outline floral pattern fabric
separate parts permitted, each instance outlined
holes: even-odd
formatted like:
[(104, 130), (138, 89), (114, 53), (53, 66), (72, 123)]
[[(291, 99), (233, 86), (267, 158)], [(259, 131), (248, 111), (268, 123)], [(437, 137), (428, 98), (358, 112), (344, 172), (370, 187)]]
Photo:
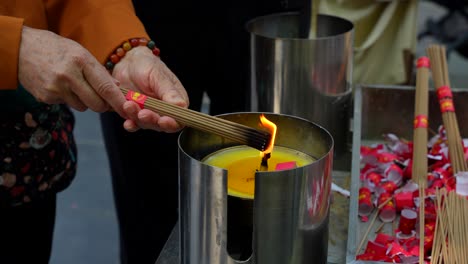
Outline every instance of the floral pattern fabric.
[(51, 192), (58, 192), (66, 188), (72, 181), (76, 173), (77, 151), (73, 135), (74, 121), (73, 113), (64, 105), (43, 105), (30, 111), (22, 112), (0, 112), (0, 207), (16, 206), (42, 197)]

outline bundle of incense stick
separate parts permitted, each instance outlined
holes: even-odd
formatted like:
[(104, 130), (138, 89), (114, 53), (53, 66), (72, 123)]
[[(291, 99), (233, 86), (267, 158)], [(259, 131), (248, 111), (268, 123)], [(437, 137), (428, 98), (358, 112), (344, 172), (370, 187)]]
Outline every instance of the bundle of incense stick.
[(319, 0), (311, 0), (312, 2), (311, 6), (310, 27), (309, 34), (309, 38), (316, 38), (317, 36), (317, 29), (318, 13), (320, 2)]
[(440, 190), (436, 190), (436, 199), (438, 211), (436, 222), (436, 230), (432, 250), (431, 263), (456, 264), (468, 263), (468, 229), (467, 225), (468, 217), (468, 200), (464, 197), (459, 195), (454, 191), (449, 192), (444, 188)]
[(271, 133), (257, 129), (224, 119), (188, 109), (172, 104), (120, 87), (121, 90), (127, 99), (128, 100), (134, 101), (139, 104), (141, 108), (145, 108), (162, 115), (172, 117), (178, 122), (189, 127), (215, 134), (228, 139), (250, 146), (259, 150), (264, 151), (270, 143), (271, 139)]
[[(468, 244), (468, 236), (466, 224), (467, 218), (467, 204), (465, 199), (457, 195), (455, 191), (448, 193), (444, 188), (437, 192), (436, 199), (438, 211), (437, 216), (431, 260), (431, 263), (467, 263), (468, 259), (466, 247)], [(453, 103), (453, 97), (450, 86), (445, 46), (433, 44), (427, 48), (427, 52), (431, 61), (431, 67), (432, 75), (436, 88), (442, 114), (442, 119), (448, 142), (448, 147), (450, 160), (454, 175), (460, 172), (464, 172), (468, 170), (464, 154), (462, 139), (460, 135), (458, 124)]]
[(442, 114), (443, 123), (447, 136), (450, 160), (454, 173), (455, 174), (461, 171), (466, 171), (468, 170), (464, 155), (463, 145), (455, 112), (453, 101), (453, 97), (450, 86), (445, 47), (441, 45), (433, 44), (428, 47), (427, 50), (431, 63), (432, 76), (436, 87)]
[(428, 168), (427, 163), (428, 123), (428, 96), (429, 66), (429, 59), (426, 57), (422, 57), (417, 60), (416, 86), (415, 97), (414, 130), (413, 131), (413, 153), (412, 176), (413, 181), (418, 183), (419, 189), (419, 230), (420, 246), (419, 263), (424, 263), (424, 242), (425, 236), (424, 232), (425, 228), (425, 216), (425, 193), (427, 178), (427, 174)]

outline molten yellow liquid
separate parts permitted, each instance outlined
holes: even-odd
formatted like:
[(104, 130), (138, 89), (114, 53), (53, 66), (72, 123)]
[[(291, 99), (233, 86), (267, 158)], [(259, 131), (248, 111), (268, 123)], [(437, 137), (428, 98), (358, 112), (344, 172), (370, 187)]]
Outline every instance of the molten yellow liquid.
[[(254, 191), (255, 175), (256, 171), (260, 170), (261, 160), (261, 153), (256, 149), (246, 146), (236, 146), (217, 151), (209, 155), (202, 160), (205, 164), (226, 169), (228, 172), (228, 193), (229, 195), (247, 199), (253, 199), (254, 195)], [(292, 149), (279, 146), (275, 146), (268, 161), (268, 171), (274, 171), (278, 163), (293, 161), (295, 161), (298, 168), (314, 162), (314, 159), (308, 155)]]

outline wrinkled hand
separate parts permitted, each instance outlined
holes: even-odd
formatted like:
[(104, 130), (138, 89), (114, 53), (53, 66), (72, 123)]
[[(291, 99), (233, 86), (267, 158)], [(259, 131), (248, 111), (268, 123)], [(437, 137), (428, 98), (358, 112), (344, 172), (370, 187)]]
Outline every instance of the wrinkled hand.
[[(114, 67), (113, 74), (114, 78), (118, 80), (121, 86), (131, 90), (137, 91), (152, 97), (183, 107), (188, 107), (189, 101), (186, 91), (179, 80), (171, 70), (157, 57), (146, 47), (135, 47), (126, 53), (119, 63)], [(139, 128), (150, 129), (168, 132), (178, 132), (183, 126), (177, 123), (174, 119), (167, 116), (161, 116), (147, 109), (140, 110), (139, 106), (133, 102), (125, 102), (124, 107), (125, 111), (131, 113), (132, 118), (136, 113), (137, 117), (128, 119), (124, 122), (125, 129), (129, 131), (135, 131)]]
[(48, 31), (35, 29), (23, 26), (22, 36), (19, 54), (18, 75), (19, 81), (38, 101), (50, 104), (64, 103), (79, 111), (84, 111), (88, 108), (96, 112), (104, 112), (112, 108), (124, 118), (136, 118), (136, 114), (124, 110), (125, 98), (112, 77), (107, 71), (87, 50), (77, 43)]

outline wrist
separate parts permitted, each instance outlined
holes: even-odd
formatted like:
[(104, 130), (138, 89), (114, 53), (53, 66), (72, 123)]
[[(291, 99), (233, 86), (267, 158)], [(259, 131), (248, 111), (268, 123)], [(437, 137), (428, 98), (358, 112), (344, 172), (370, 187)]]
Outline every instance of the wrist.
[(143, 47), (148, 48), (155, 56), (159, 56), (160, 52), (159, 48), (157, 48), (155, 42), (151, 40), (144, 38), (132, 38), (125, 42), (117, 48), (114, 51), (109, 57), (105, 64), (106, 69), (111, 73), (117, 63), (119, 63), (125, 56), (129, 52), (135, 52)]

